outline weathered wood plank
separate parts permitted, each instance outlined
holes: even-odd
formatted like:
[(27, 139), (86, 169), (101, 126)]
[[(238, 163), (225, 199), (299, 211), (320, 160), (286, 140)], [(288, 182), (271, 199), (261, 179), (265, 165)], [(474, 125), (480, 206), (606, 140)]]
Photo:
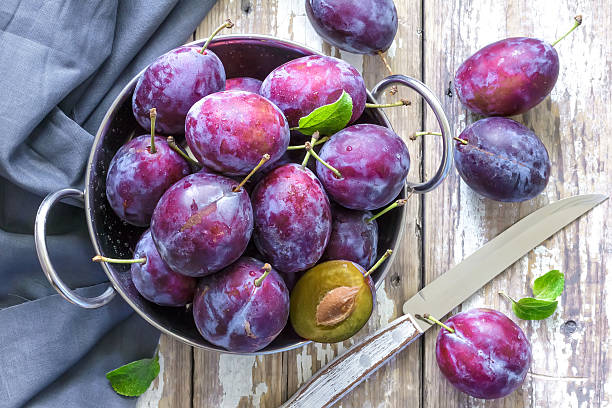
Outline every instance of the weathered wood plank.
[[(479, 197), (463, 183), (455, 172), (444, 185), (425, 198), (425, 255), (426, 283), (457, 263), (514, 222), (548, 202), (579, 193), (608, 192), (611, 184), (610, 159), (611, 104), (608, 82), (610, 78), (610, 26), (611, 12), (608, 1), (559, 1), (445, 1), (425, 1), (425, 80), (443, 100), (456, 134), (477, 118), (467, 112), (455, 97), (446, 96), (454, 72), (462, 61), (484, 45), (509, 36), (534, 36), (552, 41), (571, 27), (573, 15), (583, 13), (584, 25), (557, 46), (561, 62), (560, 76), (552, 95), (529, 113), (516, 118), (535, 131), (547, 146), (552, 162), (551, 180), (545, 192), (534, 200), (519, 204), (501, 204)], [(525, 331), (532, 344), (534, 358), (529, 376), (521, 390), (502, 400), (485, 402), (466, 397), (455, 390), (441, 377), (435, 361), (435, 332), (427, 333), (424, 357), (424, 407), (482, 406), (493, 407), (606, 407), (612, 400), (609, 348), (612, 302), (606, 289), (611, 283), (605, 272), (611, 260), (612, 237), (606, 231), (610, 218), (610, 204), (604, 204), (542, 245), (480, 291), (457, 310), (481, 306), (493, 307), (511, 316)], [(531, 281), (553, 267), (566, 273), (566, 288), (558, 310), (553, 317), (541, 322), (520, 321), (513, 316), (509, 305), (498, 296), (500, 289), (515, 297), (530, 295)], [(439, 148), (439, 141), (425, 140), (427, 172), (433, 171), (434, 152)], [(427, 113), (428, 130), (435, 127), (433, 115)]]

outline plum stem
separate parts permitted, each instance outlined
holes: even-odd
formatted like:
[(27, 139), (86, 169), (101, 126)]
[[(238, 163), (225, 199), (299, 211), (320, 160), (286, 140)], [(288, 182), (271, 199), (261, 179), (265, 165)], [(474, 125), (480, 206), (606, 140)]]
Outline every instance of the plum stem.
[(573, 27), (566, 33), (550, 45), (554, 46), (566, 37), (572, 32), (579, 26), (582, 24), (582, 15), (578, 15), (574, 17), (575, 22)]
[(157, 115), (156, 108), (151, 108), (150, 111), (151, 132), (151, 136), (150, 147), (149, 152), (152, 154), (156, 153), (155, 140), (155, 127), (156, 117)]
[(368, 276), (378, 268), (392, 253), (393, 251), (390, 249), (388, 249), (374, 265), (364, 274), (364, 278)]
[(395, 208), (400, 207), (405, 205), (407, 201), (407, 199), (399, 199), (376, 214), (370, 218), (366, 220), (367, 224), (375, 220), (381, 216), (394, 209)]
[(221, 31), (226, 28), (231, 28), (235, 25), (234, 24), (230, 19), (227, 19), (224, 23), (217, 28), (209, 37), (202, 48), (199, 52), (203, 55), (208, 46), (215, 36)]
[[(416, 140), (419, 136), (430, 135), (442, 136), (443, 135), (439, 132), (433, 132), (426, 131), (422, 132), (417, 132), (410, 136), (410, 140)], [(467, 146), (468, 142), (469, 141), (457, 137), (453, 137), (453, 139)]]
[[(306, 166), (311, 155), (312, 150), (307, 148), (308, 143), (305, 144), (306, 154), (302, 163), (302, 167), (306, 167)], [(310, 143), (310, 146), (314, 145), (319, 138), (320, 134), (319, 131), (315, 131), (312, 135)]]
[[(318, 140), (315, 143), (311, 143), (311, 147), (312, 145), (313, 147), (324, 143), (330, 139), (330, 137), (326, 136)], [(305, 149), (306, 147), (306, 145), (304, 144), (302, 145), (297, 145), (289, 146), (288, 145), (287, 150), (296, 150)]]
[(94, 262), (103, 262), (121, 264), (146, 263), (146, 258), (128, 259), (118, 259), (105, 257), (100, 255), (97, 255), (92, 258), (93, 263)]
[(254, 281), (254, 285), (259, 288), (262, 284), (264, 279), (268, 276), (271, 271), (271, 266), (269, 263), (265, 263), (263, 267), (262, 268), (264, 271), (263, 275), (258, 278)]
[(437, 324), (447, 330), (451, 333), (455, 333), (455, 330), (451, 328), (445, 324), (428, 314), (424, 314), (423, 317), (425, 319), (429, 321), (434, 324)]
[(177, 145), (175, 140), (173, 136), (169, 136), (167, 139), (167, 143), (172, 150), (173, 150), (186, 160), (189, 163), (200, 168), (202, 167), (200, 163), (190, 157)]
[(366, 103), (365, 106), (367, 108), (386, 108), (403, 106), (407, 106), (411, 105), (411, 101), (410, 101), (406, 99), (401, 99), (400, 101), (392, 103), (384, 104), (376, 104)]
[[(390, 75), (394, 75), (394, 73), (390, 65), (386, 59), (383, 52), (379, 50), (375, 53), (379, 56)], [(394, 95), (398, 92), (397, 86), (394, 85), (389, 92), (390, 95)]]
[(245, 177), (239, 184), (232, 189), (233, 192), (238, 192), (246, 183), (259, 168), (269, 160), (270, 160), (270, 155), (266, 153), (262, 157), (259, 162)]
[(340, 172), (335, 168), (325, 161), (313, 150), (313, 146), (310, 142), (306, 142), (305, 145), (306, 150), (309, 151), (312, 156), (327, 168), (338, 178), (342, 178), (342, 176)]

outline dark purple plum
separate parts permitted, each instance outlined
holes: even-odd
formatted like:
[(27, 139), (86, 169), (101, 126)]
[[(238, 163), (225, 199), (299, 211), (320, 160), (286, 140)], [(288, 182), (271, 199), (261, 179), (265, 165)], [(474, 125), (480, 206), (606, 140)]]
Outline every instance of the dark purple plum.
[(529, 129), (517, 122), (507, 118), (493, 117), (479, 120), (465, 129), (459, 137), (469, 143), (456, 142), (454, 153), (454, 161), (459, 174), (467, 185), (479, 194), (496, 201), (512, 202), (523, 201), (533, 198), (543, 191), (548, 183), (551, 165), (546, 148), (539, 138)]
[(236, 78), (226, 79), (225, 90), (235, 90), (246, 91), (255, 93), (259, 93), (262, 81), (254, 78), (246, 77), (240, 77)]
[(189, 164), (178, 154), (171, 149), (163, 138), (155, 137), (155, 153), (151, 153), (151, 136), (143, 135), (133, 139), (121, 147), (110, 162), (106, 180), (106, 193), (109, 204), (115, 213), (123, 220), (133, 225), (144, 227), (149, 225), (156, 205), (163, 193), (173, 184), (190, 173)]
[(557, 80), (559, 72), (559, 57), (553, 46), (539, 39), (522, 37), (504, 39), (486, 46), (467, 59), (458, 69), (455, 76), (455, 87), (457, 95), (463, 105), (474, 112), (489, 116), (509, 116), (523, 113), (540, 103), (552, 90)]
[(150, 230), (147, 230), (142, 236), (138, 242), (135, 249), (134, 258), (146, 258), (146, 262), (142, 263), (133, 263), (130, 270), (133, 283), (138, 291), (143, 297), (152, 302), (162, 306), (183, 306), (193, 301), (197, 281), (195, 278), (183, 275), (174, 271), (163, 261), (158, 252), (153, 241)]
[(252, 200), (255, 226), (253, 237), (258, 249), (278, 271), (292, 273), (310, 268), (320, 259), (328, 243), (331, 231), (331, 213), (329, 200), (320, 182), (311, 171), (297, 164), (286, 164), (275, 169), (257, 184), (251, 196)]
[(531, 347), (521, 328), (501, 312), (488, 309), (477, 308), (455, 315), (444, 323), (455, 332), (442, 328), (439, 332), (436, 344), (436, 359), (440, 369), (449, 382), (461, 391), (476, 398), (492, 399), (505, 397), (522, 385), (531, 363)]
[[(202, 278), (198, 285), (193, 305), (194, 320), (199, 331), (207, 341), (230, 351), (246, 353), (260, 350), (273, 341), (286, 325), (289, 313), (289, 292), (283, 280), (275, 270), (271, 269), (269, 265), (253, 258), (241, 257), (237, 261), (216, 274)], [(264, 276), (269, 267), (269, 273)]]
[(184, 178), (172, 186), (161, 198), (153, 214), (151, 226), (152, 235), (162, 259), (174, 270), (188, 276), (200, 277), (216, 272), (238, 259), (246, 248), (252, 233), (253, 225), (253, 216), (251, 204), (247, 192), (243, 189), (233, 191), (238, 183), (226, 177), (205, 172), (199, 172)]
[(312, 55), (290, 61), (273, 70), (264, 80), (260, 90), (260, 94), (271, 101), (282, 110), (286, 117), (290, 127), (296, 127), (300, 118), (306, 116), (318, 107), (335, 102), (341, 95), (344, 90), (351, 96), (353, 104), (353, 112), (349, 123), (356, 121), (361, 115), (365, 107), (367, 94), (363, 78), (356, 69), (346, 62), (336, 58), (326, 56)]
[(342, 260), (351, 261), (361, 265), (364, 269), (368, 269), (375, 263), (377, 254), (378, 234), (378, 228), (376, 220), (368, 221), (373, 215), (368, 211), (358, 211), (345, 209), (337, 205), (332, 207), (332, 230), (329, 242), (323, 255), (322, 259), (327, 260)]
[(403, 188), (410, 165), (410, 161), (408, 149), (400, 137), (388, 128), (372, 124), (361, 124), (348, 127), (335, 134), (320, 150), (319, 155), (322, 159), (339, 171), (342, 177), (338, 178), (333, 172), (317, 161), (317, 174), (321, 182), (332, 199), (344, 207), (359, 210), (370, 210), (382, 207), (394, 200)]
[(325, 40), (337, 48), (357, 54), (373, 54), (379, 51), (385, 51), (391, 46), (398, 29), (398, 16), (393, 0), (306, 0), (306, 9), (307, 15), (316, 32)]
[(149, 110), (155, 106), (158, 112), (156, 131), (163, 134), (182, 134), (185, 130), (185, 118), (188, 111), (195, 102), (212, 93), (223, 90), (225, 86), (225, 73), (223, 65), (217, 56), (211, 50), (205, 50), (205, 54), (200, 53), (201, 47), (183, 46), (170, 51), (153, 61), (138, 80), (132, 99), (132, 107), (135, 118), (142, 127), (146, 128), (150, 127)]
[(243, 91), (224, 91), (212, 94), (195, 103), (188, 113), (185, 124), (185, 133), (187, 142), (192, 152), (199, 162), (216, 171), (228, 175), (244, 175), (250, 172), (259, 162), (264, 154), (270, 154), (270, 163), (278, 160), (286, 150), (289, 143), (290, 136), (288, 124), (281, 110), (265, 98), (255, 93)]

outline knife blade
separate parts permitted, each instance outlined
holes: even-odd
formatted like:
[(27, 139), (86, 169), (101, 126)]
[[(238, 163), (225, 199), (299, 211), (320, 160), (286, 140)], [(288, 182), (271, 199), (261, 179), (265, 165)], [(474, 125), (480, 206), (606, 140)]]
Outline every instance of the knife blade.
[(402, 316), (350, 348), (342, 355), (321, 369), (286, 402), (280, 407), (285, 408), (306, 407), (310, 408), (329, 407), (424, 333), (432, 325), (413, 316), (427, 313), (440, 319), (492, 279), (542, 242), (594, 207), (606, 200), (608, 196), (600, 194), (586, 194), (563, 199), (539, 209), (514, 224), (457, 265), (426, 286), (404, 304)]

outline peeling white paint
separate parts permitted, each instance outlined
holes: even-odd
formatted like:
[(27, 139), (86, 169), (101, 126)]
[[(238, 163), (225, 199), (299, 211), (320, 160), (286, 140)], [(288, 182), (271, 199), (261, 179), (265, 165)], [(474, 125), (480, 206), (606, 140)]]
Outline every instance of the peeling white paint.
[(249, 396), (253, 394), (253, 385), (252, 370), (256, 363), (256, 357), (252, 356), (242, 356), (227, 354), (220, 354), (218, 364), (219, 379), (223, 392), (220, 407), (234, 407), (238, 406), (240, 401), (243, 396)]
[(301, 353), (296, 355), (297, 377), (297, 383), (299, 387), (312, 376), (313, 372), (312, 361), (312, 357), (308, 353), (308, 349), (306, 346), (301, 348)]

